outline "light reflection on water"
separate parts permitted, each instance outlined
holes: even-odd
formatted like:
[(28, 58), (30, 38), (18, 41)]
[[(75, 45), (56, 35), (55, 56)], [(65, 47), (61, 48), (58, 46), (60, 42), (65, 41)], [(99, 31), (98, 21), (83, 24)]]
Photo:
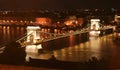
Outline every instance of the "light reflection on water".
[[(86, 42), (75, 45), (70, 46), (59, 50), (56, 50), (52, 51), (54, 55), (58, 60), (69, 61), (85, 61), (89, 59), (94, 56), (98, 58), (99, 59), (104, 58), (108, 60), (109, 60), (109, 58), (111, 55), (111, 50), (114, 45), (113, 44), (113, 40), (115, 36), (114, 34), (109, 34), (111, 35), (107, 35), (102, 37), (94, 37), (88, 41)], [(47, 54), (49, 54), (48, 52)]]
[(0, 43), (1, 43), (12, 40), (17, 38), (25, 33), (26, 33), (26, 28), (22, 27), (16, 27), (4, 26), (0, 26)]

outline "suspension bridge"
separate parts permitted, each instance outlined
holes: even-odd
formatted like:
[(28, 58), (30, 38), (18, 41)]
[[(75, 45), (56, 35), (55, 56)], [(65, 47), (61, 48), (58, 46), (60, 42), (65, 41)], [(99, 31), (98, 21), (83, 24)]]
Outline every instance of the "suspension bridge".
[[(65, 33), (59, 34), (61, 33), (57, 33), (43, 32), (39, 30), (42, 29), (38, 26), (27, 26), (27, 33), (24, 34), (17, 38), (15, 41), (20, 43), (22, 47), (26, 47), (27, 46), (31, 47), (31, 45), (36, 48), (37, 46), (37, 49), (41, 49), (42, 48), (41, 43), (57, 39), (70, 36), (73, 35), (81, 34), (82, 36), (80, 37), (84, 37), (86, 36), (84, 35), (88, 35), (86, 37), (89, 36), (88, 33), (89, 35), (91, 31), (95, 31), (93, 32), (104, 30), (106, 31), (108, 29), (112, 29), (112, 30), (108, 32), (112, 32), (113, 28), (111, 27), (107, 27), (107, 28), (103, 25), (102, 25), (97, 22), (95, 21), (97, 20), (95, 20), (90, 21), (94, 23), (92, 25), (87, 27), (80, 30), (78, 30), (71, 32)], [(1, 47), (0, 50), (3, 50), (5, 46), (3, 47)], [(97, 25), (101, 25), (102, 27), (101, 29), (100, 26)], [(99, 21), (98, 19), (97, 21)]]

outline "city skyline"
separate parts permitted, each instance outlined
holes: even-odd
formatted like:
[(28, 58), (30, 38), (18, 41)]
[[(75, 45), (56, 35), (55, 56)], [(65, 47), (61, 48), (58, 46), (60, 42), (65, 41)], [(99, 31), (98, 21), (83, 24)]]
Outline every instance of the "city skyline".
[(0, 3), (0, 9), (3, 10), (31, 10), (46, 9), (73, 9), (88, 8), (120, 8), (119, 5), (119, 1), (117, 0), (113, 0), (115, 1), (109, 0), (110, 1), (106, 0), (73, 0), (75, 1), (71, 0), (1, 0)]

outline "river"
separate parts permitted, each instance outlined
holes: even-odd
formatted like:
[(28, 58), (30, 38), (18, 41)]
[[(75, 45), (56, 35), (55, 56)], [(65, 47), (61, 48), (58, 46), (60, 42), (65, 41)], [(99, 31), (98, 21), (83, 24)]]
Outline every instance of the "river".
[[(120, 44), (116, 42), (120, 42), (118, 41), (114, 41), (117, 37), (118, 39), (118, 35), (117, 33), (113, 33), (113, 34), (106, 35), (99, 37), (89, 37), (88, 41), (84, 42), (78, 42), (81, 40), (76, 37), (78, 36), (70, 36), (67, 38), (66, 38), (68, 41), (68, 43), (64, 43), (64, 44), (65, 45), (61, 45), (59, 44), (63, 44), (64, 41), (63, 39), (63, 42), (59, 41), (58, 44), (59, 42), (58, 46), (60, 47), (60, 46), (63, 48), (52, 50), (47, 50), (43, 53), (27, 53), (27, 57), (30, 57), (38, 59), (49, 59), (53, 54), (56, 58), (56, 59), (64, 61), (75, 61), (73, 62), (86, 61), (90, 59), (90, 58), (94, 56), (95, 57), (99, 59), (103, 58), (109, 61), (110, 62), (110, 66), (114, 68), (120, 67), (120, 59), (119, 61), (120, 57), (119, 54), (120, 50), (120, 46), (119, 46)], [(0, 26), (0, 43), (2, 44), (4, 42), (9, 41), (15, 39), (19, 37), (23, 34), (26, 33), (26, 28), (22, 27), (4, 27)], [(50, 29), (42, 29), (40, 30), (46, 31), (50, 32)], [(58, 31), (59, 33), (59, 30), (53, 30), (57, 32)], [(50, 47), (52, 46), (51, 44)], [(48, 44), (47, 46), (49, 46)]]

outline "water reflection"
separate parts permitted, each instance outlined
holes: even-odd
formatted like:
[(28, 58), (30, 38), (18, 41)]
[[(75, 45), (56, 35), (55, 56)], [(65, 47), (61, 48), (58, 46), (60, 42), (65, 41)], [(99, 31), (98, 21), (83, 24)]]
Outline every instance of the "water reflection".
[[(69, 61), (85, 61), (89, 59), (94, 56), (98, 58), (99, 59), (104, 58), (108, 60), (109, 60), (109, 58), (111, 55), (111, 50), (114, 45), (113, 44), (113, 39), (115, 38), (115, 34), (109, 34), (111, 35), (107, 35), (102, 37), (96, 37), (90, 38), (90, 40), (86, 42), (77, 44), (78, 45), (71, 45), (68, 47), (58, 50), (56, 50), (52, 51), (54, 55), (58, 60)], [(50, 55), (52, 54), (49, 53), (45, 53)], [(71, 36), (70, 39), (71, 41)], [(74, 38), (73, 36), (72, 38)]]
[(77, 44), (74, 44), (75, 36), (70, 36), (69, 38), (69, 42), (68, 40), (69, 45), (68, 47), (57, 50), (49, 51), (51, 50), (46, 50), (46, 52), (44, 53), (33, 53), (35, 54), (31, 53), (33, 54), (28, 53), (27, 57), (37, 58), (38, 59), (48, 59), (52, 56), (50, 55), (53, 55), (57, 58), (55, 59), (66, 61), (73, 61), (77, 62), (80, 61), (86, 61), (90, 59), (90, 58), (94, 56), (98, 58), (99, 59), (103, 58), (107, 60), (110, 60), (110, 57), (116, 54), (117, 53), (119, 52), (115, 52), (116, 48), (116, 47), (113, 42), (113, 39), (117, 38), (116, 37), (116, 33), (113, 34), (107, 35), (100, 37), (91, 37), (90, 36), (89, 41)]
[(4, 26), (0, 26), (0, 43), (2, 43), (8, 41), (13, 40), (17, 38), (25, 33), (26, 33), (26, 28), (22, 27), (16, 27)]

